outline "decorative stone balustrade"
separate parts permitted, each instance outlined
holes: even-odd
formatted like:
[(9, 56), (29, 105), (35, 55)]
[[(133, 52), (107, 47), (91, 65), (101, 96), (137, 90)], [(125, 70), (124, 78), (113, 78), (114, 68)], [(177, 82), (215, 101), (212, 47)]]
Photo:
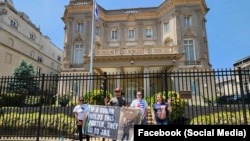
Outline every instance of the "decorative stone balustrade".
[(178, 47), (176, 46), (171, 46), (167, 47), (142, 47), (120, 48), (98, 48), (94, 50), (94, 55), (97, 56), (112, 56), (129, 55), (147, 55), (164, 54), (174, 54), (179, 53), (178, 51)]

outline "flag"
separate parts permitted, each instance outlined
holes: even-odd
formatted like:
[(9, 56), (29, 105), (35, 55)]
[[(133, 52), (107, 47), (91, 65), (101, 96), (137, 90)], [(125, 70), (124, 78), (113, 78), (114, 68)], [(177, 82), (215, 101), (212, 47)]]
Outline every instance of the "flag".
[(95, 18), (97, 21), (99, 17), (98, 13), (99, 15), (98, 10), (98, 6), (95, 0), (94, 7), (94, 12)]

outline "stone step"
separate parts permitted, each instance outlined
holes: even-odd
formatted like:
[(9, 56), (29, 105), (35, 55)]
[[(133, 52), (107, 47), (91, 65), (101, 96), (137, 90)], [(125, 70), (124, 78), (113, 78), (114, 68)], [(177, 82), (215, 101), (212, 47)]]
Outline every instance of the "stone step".
[(150, 108), (148, 110), (147, 116), (148, 124), (150, 125), (154, 125), (155, 123), (153, 116), (154, 116), (152, 112), (154, 111)]

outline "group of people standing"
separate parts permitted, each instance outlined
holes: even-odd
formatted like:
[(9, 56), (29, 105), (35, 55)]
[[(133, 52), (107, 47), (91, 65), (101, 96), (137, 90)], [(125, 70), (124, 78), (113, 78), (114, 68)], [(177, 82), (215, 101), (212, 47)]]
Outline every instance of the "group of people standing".
[[(105, 98), (104, 101), (105, 106), (111, 106), (126, 107), (128, 106), (140, 109), (141, 111), (141, 125), (147, 125), (148, 123), (147, 119), (148, 107), (149, 106), (147, 102), (143, 97), (143, 93), (141, 91), (137, 91), (136, 94), (136, 98), (132, 101), (130, 105), (127, 105), (127, 103), (125, 99), (122, 95), (122, 90), (121, 88), (117, 88), (116, 87), (114, 96), (111, 99)], [(173, 111), (172, 110), (171, 101), (169, 98), (166, 102), (163, 98), (162, 94), (157, 94), (156, 97), (156, 102), (153, 104), (154, 116), (157, 125), (168, 125), (169, 121), (168, 120), (168, 113)], [(83, 103), (83, 99), (81, 96), (79, 99), (79, 104), (75, 106), (74, 110), (73, 110), (77, 122), (77, 126), (79, 135), (79, 140), (82, 141), (82, 129), (84, 121), (87, 115), (84, 111), (86, 108), (86, 104)], [(85, 136), (87, 137), (87, 141), (89, 141), (89, 136)]]
[[(169, 111), (170, 112), (172, 112), (171, 99), (168, 99), (166, 102), (163, 98), (162, 93), (161, 95), (160, 93), (156, 95), (156, 102), (153, 104), (154, 116), (157, 125), (166, 125), (169, 123), (168, 118)], [(140, 109), (142, 114), (141, 119), (141, 123), (142, 125), (146, 125), (148, 124), (147, 120), (148, 106), (147, 100), (143, 99), (143, 95), (141, 91), (137, 91), (136, 95), (136, 99), (135, 99), (131, 102), (130, 107), (138, 108)], [(124, 106), (128, 106), (126, 103), (125, 98), (121, 95), (121, 91), (122, 92), (120, 88), (116, 88), (115, 91), (115, 96), (109, 100), (106, 97), (104, 100), (105, 105), (108, 106), (117, 106), (121, 107)]]

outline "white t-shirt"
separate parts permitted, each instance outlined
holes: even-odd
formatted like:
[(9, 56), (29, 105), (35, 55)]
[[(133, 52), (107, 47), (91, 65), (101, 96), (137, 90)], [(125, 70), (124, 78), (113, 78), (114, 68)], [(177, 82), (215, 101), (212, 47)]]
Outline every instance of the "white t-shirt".
[(142, 117), (143, 115), (144, 117), (145, 111), (148, 107), (147, 101), (143, 99), (136, 99), (132, 101), (130, 105), (130, 107), (140, 108), (142, 113)]
[(78, 113), (78, 120), (83, 120), (84, 116), (85, 115), (83, 114), (88, 112), (88, 105), (87, 104), (84, 104), (80, 105), (76, 105), (73, 110), (74, 114), (75, 112)]

